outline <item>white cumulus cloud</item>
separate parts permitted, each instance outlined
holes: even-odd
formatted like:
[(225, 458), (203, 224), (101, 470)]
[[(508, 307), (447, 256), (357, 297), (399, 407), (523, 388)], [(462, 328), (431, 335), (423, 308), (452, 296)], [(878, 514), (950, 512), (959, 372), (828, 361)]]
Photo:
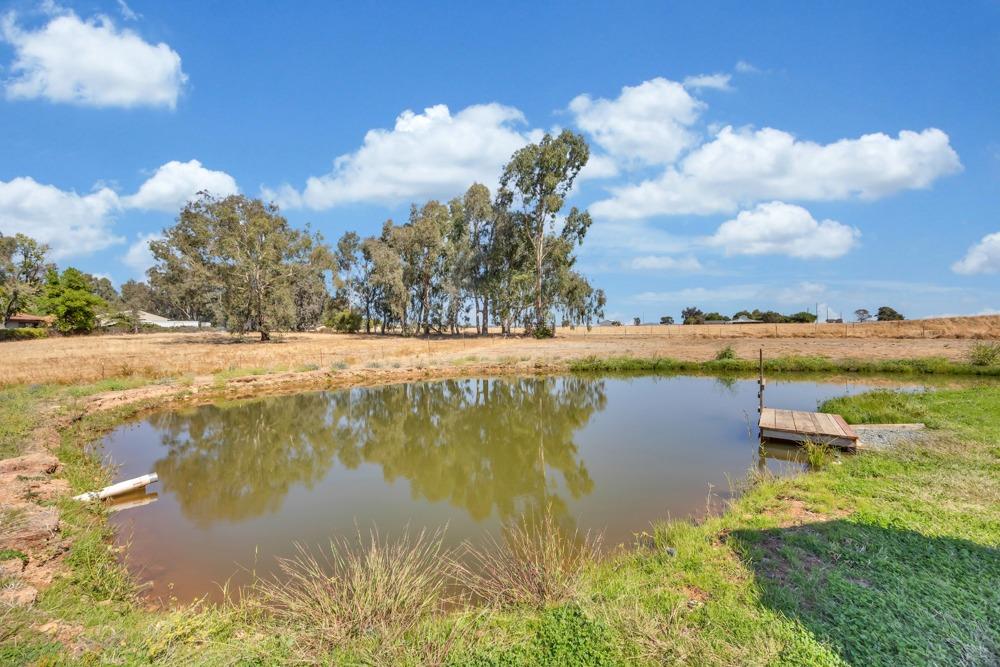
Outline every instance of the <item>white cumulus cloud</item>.
[(855, 245), (860, 236), (858, 229), (833, 220), (816, 221), (806, 208), (777, 201), (760, 204), (751, 210), (741, 211), (736, 217), (723, 223), (707, 241), (711, 245), (722, 248), (727, 255), (747, 255), (780, 254), (802, 259), (811, 258), (830, 259), (843, 256)]
[(147, 269), (151, 267), (155, 262), (149, 247), (150, 241), (159, 240), (163, 238), (161, 233), (151, 233), (147, 234), (142, 234), (131, 244), (126, 252), (122, 257), (122, 261), (139, 275), (144, 275)]
[(823, 144), (799, 140), (789, 133), (771, 128), (755, 130), (727, 127), (721, 129), (712, 140), (691, 151), (677, 166), (669, 166), (660, 177), (611, 189), (612, 197), (597, 202), (591, 208), (592, 213), (606, 218), (637, 219), (656, 215), (728, 213), (763, 200), (775, 199), (822, 200), (839, 200), (851, 198), (876, 199), (902, 190), (924, 188), (940, 177), (961, 170), (961, 164), (945, 133), (935, 127), (918, 132), (903, 130), (896, 138), (880, 133)]
[(682, 84), (662, 78), (656, 78), (634, 86), (625, 86), (617, 99), (592, 98), (588, 95), (579, 95), (570, 102), (569, 107), (577, 126), (592, 137), (596, 144), (614, 158), (627, 163), (652, 164), (667, 164), (673, 162), (681, 153), (697, 141), (698, 136), (691, 128), (705, 107), (704, 103), (691, 96)]
[(1000, 272), (1000, 232), (996, 232), (987, 235), (969, 249), (964, 257), (952, 265), (952, 270), (957, 273), (966, 275), (996, 273)]
[(107, 187), (82, 196), (73, 191), (64, 191), (52, 185), (42, 184), (29, 177), (19, 177), (7, 182), (0, 181), (0, 232), (7, 235), (22, 233), (51, 246), (52, 259), (93, 252), (124, 241), (122, 237), (116, 235), (112, 229), (115, 214), (119, 208), (119, 197)]
[(72, 12), (57, 9), (57, 14), (37, 30), (24, 29), (18, 24), (16, 15), (10, 11), (0, 21), (0, 38), (12, 46), (15, 58), (8, 68), (10, 75), (4, 83), (7, 99), (46, 99), (50, 101), (98, 107), (127, 107), (146, 106), (174, 108), (187, 78), (181, 68), (181, 57), (166, 43), (150, 44), (132, 30), (117, 27), (109, 17), (101, 15), (84, 20)]
[(627, 266), (633, 270), (648, 271), (667, 271), (690, 272), (700, 272), (703, 268), (701, 264), (694, 256), (677, 257), (657, 255), (645, 255), (633, 258), (628, 262)]
[(517, 149), (541, 138), (541, 131), (521, 131), (526, 119), (518, 109), (495, 103), (468, 106), (454, 114), (443, 104), (432, 106), (419, 113), (408, 110), (398, 116), (392, 129), (374, 129), (367, 132), (362, 145), (357, 151), (337, 157), (329, 174), (309, 178), (301, 193), (287, 184), (276, 189), (262, 188), (262, 195), (285, 207), (306, 207), (319, 210), (349, 203), (364, 202), (391, 204), (413, 199), (456, 196), (476, 181), (495, 187), (503, 166)]
[(731, 75), (726, 73), (716, 73), (714, 74), (704, 74), (686, 77), (683, 82), (684, 87), (692, 90), (707, 89), (712, 89), (724, 91), (732, 90), (731, 82)]
[(123, 204), (127, 207), (176, 213), (200, 191), (206, 191), (216, 196), (225, 196), (240, 192), (235, 179), (226, 172), (207, 169), (197, 160), (193, 159), (187, 162), (171, 161), (159, 167), (152, 176), (143, 183), (134, 195), (123, 198)]

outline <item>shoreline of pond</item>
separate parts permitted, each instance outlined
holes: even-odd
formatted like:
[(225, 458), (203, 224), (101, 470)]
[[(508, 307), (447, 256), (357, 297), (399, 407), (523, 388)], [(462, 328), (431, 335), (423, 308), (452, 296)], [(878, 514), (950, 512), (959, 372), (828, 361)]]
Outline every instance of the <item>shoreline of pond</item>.
[[(49, 482), (59, 483), (33, 494), (58, 510), (62, 534), (57, 541), (68, 546), (58, 548), (56, 556), (48, 560), (41, 590), (57, 575), (68, 571), (60, 554), (89, 551), (104, 572), (114, 570), (114, 557), (101, 556), (110, 537), (104, 514), (67, 501), (67, 494), (87, 490), (108, 479), (108, 469), (86, 452), (90, 443), (121, 425), (149, 413), (173, 407), (239, 398), (439, 379), (484, 376), (530, 376), (574, 373), (589, 374), (601, 371), (565, 363), (534, 363), (528, 367), (513, 365), (475, 365), (441, 368), (371, 368), (344, 374), (311, 371), (235, 377), (220, 383), (214, 378), (182, 385), (131, 378), (88, 385), (16, 387), (12, 390), (38, 393), (26, 409), (46, 409), (42, 419), (24, 432), (25, 440), (32, 443), (21, 455), (35, 458), (35, 463), (44, 463), (44, 470), (56, 465), (60, 470), (40, 474), (42, 488)], [(982, 375), (977, 372), (913, 371), (925, 363), (920, 361), (898, 365), (896, 372), (865, 376), (868, 383), (882, 375), (889, 384), (903, 381), (926, 384), (991, 384), (993, 373)], [(658, 374), (671, 375), (751, 376), (753, 369), (722, 369), (719, 364), (701, 364), (701, 369), (678, 369), (657, 359)], [(781, 372), (767, 371), (775, 378), (819, 379), (834, 382), (858, 378), (859, 371), (841, 366), (837, 375), (819, 372), (817, 377), (805, 369)], [(615, 369), (603, 370), (605, 374), (647, 375), (648, 369)], [(104, 392), (119, 382), (123, 388)], [(116, 586), (127, 587), (127, 582), (118, 581)], [(76, 571), (79, 565), (71, 565), (70, 570)]]

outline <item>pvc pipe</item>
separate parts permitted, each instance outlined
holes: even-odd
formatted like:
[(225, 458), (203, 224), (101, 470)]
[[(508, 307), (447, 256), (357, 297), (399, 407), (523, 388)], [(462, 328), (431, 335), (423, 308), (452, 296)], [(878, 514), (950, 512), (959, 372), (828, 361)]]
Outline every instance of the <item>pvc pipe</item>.
[(118, 496), (142, 488), (159, 480), (156, 472), (146, 475), (114, 484), (97, 491), (87, 492), (74, 497), (74, 500), (83, 501), (99, 500)]

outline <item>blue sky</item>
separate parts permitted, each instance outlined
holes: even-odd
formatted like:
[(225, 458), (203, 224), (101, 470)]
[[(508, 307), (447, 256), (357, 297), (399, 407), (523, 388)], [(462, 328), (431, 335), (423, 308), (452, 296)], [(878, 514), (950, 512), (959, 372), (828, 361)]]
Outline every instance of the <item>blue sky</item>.
[(650, 320), (690, 305), (731, 314), (744, 307), (844, 312), (890, 304), (911, 317), (997, 311), (1000, 302), (1000, 3), (512, 3), (472, 6), (467, 3), (295, 3), (278, 12), (271, 3), (96, 1), (83, 3), (0, 3), (0, 233), (27, 232), (51, 244), (58, 262), (123, 281), (144, 273), (147, 239), (171, 223), (182, 202), (199, 188), (274, 198), (294, 225), (310, 224), (332, 242), (348, 229), (375, 234), (387, 217), (404, 220), (410, 202), (458, 195), (476, 179), (493, 187), (502, 164), (512, 151), (546, 131), (567, 127), (586, 134), (594, 157), (574, 191), (572, 204), (589, 207), (595, 221), (578, 265), (609, 297), (609, 316)]

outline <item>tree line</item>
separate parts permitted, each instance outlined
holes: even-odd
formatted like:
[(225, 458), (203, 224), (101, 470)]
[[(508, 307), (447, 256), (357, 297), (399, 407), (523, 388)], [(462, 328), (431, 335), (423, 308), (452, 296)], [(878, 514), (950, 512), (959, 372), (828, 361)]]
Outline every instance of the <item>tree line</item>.
[[(683, 324), (690, 325), (723, 322), (728, 322), (736, 320), (753, 320), (765, 323), (814, 323), (817, 319), (817, 315), (808, 311), (801, 311), (787, 315), (771, 310), (739, 310), (730, 317), (716, 312), (705, 312), (694, 306), (682, 309), (681, 318)], [(858, 322), (865, 322), (873, 320), (884, 321), (896, 321), (906, 319), (892, 307), (882, 305), (873, 316), (867, 309), (859, 309), (854, 312)], [(664, 316), (660, 318), (660, 324), (673, 324), (675, 319), (671, 316)]]
[(0, 303), (6, 321), (13, 313), (30, 310), (56, 315), (58, 328), (69, 333), (91, 330), (101, 310), (136, 330), (138, 310), (154, 312), (170, 319), (211, 322), (238, 333), (257, 332), (264, 341), (276, 330), (305, 330), (324, 324), (342, 331), (421, 333), (454, 333), (470, 323), (482, 335), (497, 327), (506, 334), (518, 326), (539, 337), (551, 336), (557, 323), (588, 326), (603, 316), (605, 296), (574, 269), (576, 248), (582, 243), (591, 223), (589, 212), (572, 207), (564, 212), (565, 201), (590, 154), (584, 137), (567, 130), (516, 151), (504, 168), (496, 194), (478, 182), (449, 202), (432, 201), (412, 205), (407, 222), (385, 221), (379, 234), (363, 238), (355, 232), (344, 233), (333, 248), (316, 232), (291, 227), (275, 205), (241, 195), (219, 198), (203, 192), (183, 207), (175, 223), (149, 246), (155, 261), (144, 281), (129, 280), (117, 292), (109, 281), (69, 268), (61, 273), (44, 259), (48, 248), (23, 235), (0, 237)]

